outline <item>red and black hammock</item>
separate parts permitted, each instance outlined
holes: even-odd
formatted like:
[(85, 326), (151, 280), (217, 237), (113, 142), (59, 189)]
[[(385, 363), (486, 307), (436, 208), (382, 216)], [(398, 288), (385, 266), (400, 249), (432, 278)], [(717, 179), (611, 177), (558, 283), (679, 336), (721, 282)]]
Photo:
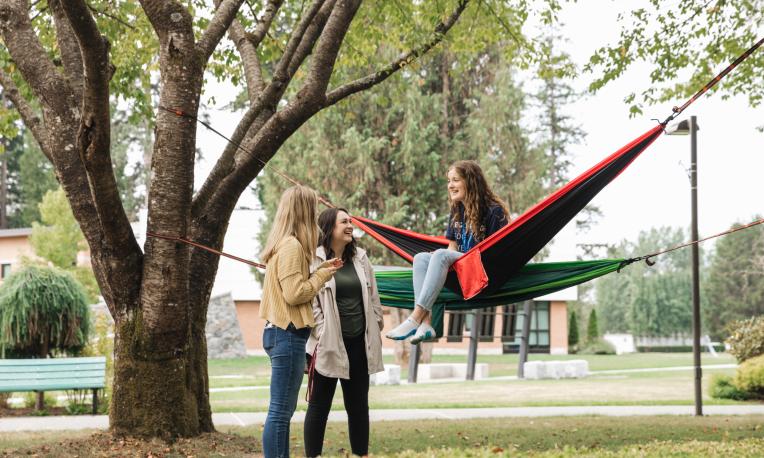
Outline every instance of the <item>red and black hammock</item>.
[[(446, 283), (447, 288), (462, 295), (466, 301), (481, 293), (490, 294), (502, 285), (526, 264), (577, 214), (608, 184), (639, 156), (663, 131), (663, 124), (659, 124), (588, 170), (572, 181), (528, 210), (503, 228), (490, 236), (465, 253), (453, 266)], [(414, 255), (420, 252), (428, 252), (448, 245), (448, 240), (443, 237), (434, 237), (392, 227), (362, 217), (354, 216), (354, 221), (357, 226), (408, 261), (412, 261)]]

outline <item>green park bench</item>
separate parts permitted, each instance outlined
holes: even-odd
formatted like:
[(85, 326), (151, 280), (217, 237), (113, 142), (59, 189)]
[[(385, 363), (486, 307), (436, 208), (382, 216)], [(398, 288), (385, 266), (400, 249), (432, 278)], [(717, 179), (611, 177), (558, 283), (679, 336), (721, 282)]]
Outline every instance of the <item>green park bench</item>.
[[(0, 359), (0, 392), (42, 392), (49, 391), (91, 389), (93, 397), (92, 413), (97, 414), (98, 398), (98, 390), (105, 388), (105, 375), (106, 357), (81, 357), (79, 358), (23, 359)], [(43, 408), (38, 404), (37, 409)]]

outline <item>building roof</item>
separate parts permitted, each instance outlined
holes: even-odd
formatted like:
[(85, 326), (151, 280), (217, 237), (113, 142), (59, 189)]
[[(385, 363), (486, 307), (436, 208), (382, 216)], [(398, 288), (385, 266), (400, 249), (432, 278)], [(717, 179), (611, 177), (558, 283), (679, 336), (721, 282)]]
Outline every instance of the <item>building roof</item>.
[(15, 228), (13, 229), (0, 229), (0, 238), (18, 237), (31, 235), (33, 229), (29, 228)]

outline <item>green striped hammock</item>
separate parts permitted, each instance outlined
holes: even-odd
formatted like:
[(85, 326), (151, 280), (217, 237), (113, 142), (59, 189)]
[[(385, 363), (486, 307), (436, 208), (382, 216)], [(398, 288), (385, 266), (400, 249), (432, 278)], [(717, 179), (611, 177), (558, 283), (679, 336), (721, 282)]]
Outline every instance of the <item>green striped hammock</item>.
[[(518, 272), (512, 276), (499, 288), (490, 294), (465, 301), (461, 295), (444, 288), (439, 295), (433, 308), (433, 325), (437, 332), (438, 336), (442, 335), (444, 311), (469, 310), (479, 308), (485, 308), (511, 304), (545, 295), (586, 282), (618, 270), (629, 261), (622, 259), (607, 259), (603, 260), (527, 264)], [(377, 268), (375, 275), (382, 305), (398, 308), (412, 309), (414, 302), (412, 272), (411, 268)]]

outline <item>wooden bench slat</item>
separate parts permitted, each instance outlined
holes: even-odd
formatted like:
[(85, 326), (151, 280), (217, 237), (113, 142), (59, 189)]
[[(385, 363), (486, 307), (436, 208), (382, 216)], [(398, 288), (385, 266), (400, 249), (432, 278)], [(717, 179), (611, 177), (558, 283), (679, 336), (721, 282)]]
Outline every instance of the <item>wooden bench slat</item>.
[(100, 389), (105, 387), (104, 381), (75, 381), (64, 383), (28, 383), (11, 386), (4, 386), (0, 385), (0, 392), (14, 392), (37, 391), (54, 391), (80, 389)]
[(0, 378), (4, 374), (27, 374), (46, 373), (51, 374), (63, 372), (97, 370), (105, 371), (105, 364), (97, 363), (93, 363), (91, 364), (83, 364), (68, 366), (60, 365), (62, 366), (10, 366), (0, 367)]
[(0, 369), (4, 366), (39, 366), (50, 365), (54, 366), (59, 365), (68, 365), (88, 363), (105, 363), (106, 359), (105, 357), (78, 357), (76, 358), (52, 358), (42, 359), (44, 358), (36, 359), (0, 359)]
[(67, 371), (48, 373), (50, 372), (22, 373), (0, 373), (0, 382), (4, 381), (21, 380), (49, 380), (84, 377), (104, 377), (104, 369), (99, 370)]

